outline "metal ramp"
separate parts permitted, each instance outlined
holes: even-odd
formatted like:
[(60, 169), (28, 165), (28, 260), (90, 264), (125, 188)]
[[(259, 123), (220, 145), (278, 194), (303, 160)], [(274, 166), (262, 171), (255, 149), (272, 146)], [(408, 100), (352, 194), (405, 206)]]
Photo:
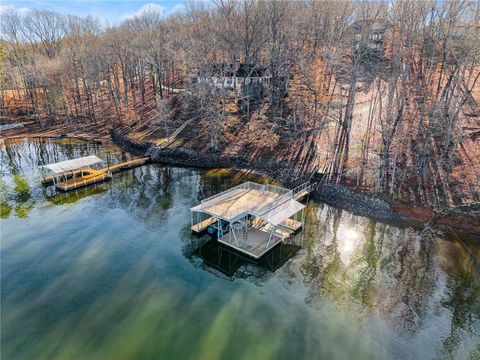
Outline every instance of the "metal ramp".
[(302, 199), (304, 197), (317, 188), (318, 183), (316, 182), (311, 184), (310, 182), (305, 182), (292, 190), (293, 192), (293, 199), (298, 200)]

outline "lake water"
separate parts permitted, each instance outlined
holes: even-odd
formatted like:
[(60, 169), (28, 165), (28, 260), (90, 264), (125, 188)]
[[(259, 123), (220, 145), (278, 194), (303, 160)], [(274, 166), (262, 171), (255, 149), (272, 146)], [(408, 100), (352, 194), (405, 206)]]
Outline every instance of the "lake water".
[(480, 247), (467, 239), (442, 239), (376, 222), (320, 203), (309, 202), (304, 232), (257, 263), (241, 257), (205, 237), (199, 239), (191, 234), (189, 208), (208, 196), (246, 180), (267, 181), (252, 175), (225, 170), (203, 170), (169, 167), (153, 164), (116, 174), (110, 182), (65, 194), (41, 186), (38, 165), (94, 154), (113, 163), (129, 158), (119, 148), (72, 140), (11, 140), (2, 142), (1, 175), (1, 359), (278, 359), (421, 359), (440, 358), (471, 359), (480, 357), (480, 286), (478, 258)]

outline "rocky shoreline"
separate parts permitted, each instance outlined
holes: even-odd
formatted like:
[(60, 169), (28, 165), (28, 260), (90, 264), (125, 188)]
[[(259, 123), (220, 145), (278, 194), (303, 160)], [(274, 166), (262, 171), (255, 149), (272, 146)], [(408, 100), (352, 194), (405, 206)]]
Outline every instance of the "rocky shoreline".
[(123, 133), (117, 130), (112, 130), (111, 135), (113, 141), (121, 148), (137, 156), (150, 156), (152, 161), (170, 165), (203, 168), (230, 168), (238, 170), (250, 170), (262, 175), (267, 176), (280, 182), (286, 187), (293, 188), (307, 181), (318, 182), (320, 186), (311, 194), (312, 198), (324, 202), (329, 205), (346, 210), (356, 215), (368, 217), (383, 222), (401, 226), (418, 226), (415, 220), (400, 214), (390, 207), (388, 203), (383, 200), (355, 192), (337, 184), (323, 181), (319, 174), (298, 174), (292, 165), (273, 161), (253, 162), (249, 159), (238, 156), (224, 156), (216, 154), (202, 154), (186, 149), (177, 149), (161, 148), (153, 144), (141, 143), (133, 140)]

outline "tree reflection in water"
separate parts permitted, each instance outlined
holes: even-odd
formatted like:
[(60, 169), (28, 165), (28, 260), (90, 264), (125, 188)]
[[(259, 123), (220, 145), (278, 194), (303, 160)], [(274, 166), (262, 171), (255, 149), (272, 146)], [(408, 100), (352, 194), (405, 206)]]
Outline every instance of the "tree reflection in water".
[[(159, 329), (170, 317), (174, 323), (191, 301), (179, 295), (194, 295), (199, 307), (212, 303), (210, 291), (200, 292), (212, 284), (216, 290), (212, 299), (228, 298), (227, 287), (234, 299), (256, 306), (270, 297), (251, 299), (268, 288), (272, 296), (282, 296), (294, 314), (303, 314), (304, 318), (288, 317), (292, 322), (278, 320), (278, 326), (295, 327), (296, 335), (304, 340), (310, 334), (333, 338), (344, 330), (339, 319), (345, 315), (356, 325), (372, 321), (374, 327), (368, 329), (373, 335), (378, 327), (393, 332), (384, 337), (410, 346), (424, 349), (422, 342), (428, 339), (440, 357), (478, 356), (480, 324), (480, 286), (478, 262), (459, 240), (434, 237), (430, 234), (387, 225), (318, 203), (309, 202), (305, 228), (298, 241), (278, 247), (259, 262), (254, 262), (214, 242), (196, 238), (191, 234), (188, 209), (202, 199), (247, 180), (262, 182), (269, 180), (251, 174), (222, 169), (207, 171), (166, 167), (154, 164), (117, 174), (110, 182), (63, 194), (39, 186), (38, 165), (94, 153), (106, 159), (106, 149), (96, 144), (71, 141), (5, 141), (2, 151), (0, 200), (2, 218), (12, 224), (23, 225), (25, 234), (12, 241), (2, 240), (4, 262), (2, 292), (10, 307), (21, 311), (7, 311), (7, 324), (15, 324), (27, 334), (20, 342), (26, 344), (31, 338), (43, 340), (39, 328), (30, 323), (35, 312), (39, 324), (60, 324), (67, 317), (78, 335), (76, 314), (85, 313), (90, 305), (94, 309), (118, 309), (102, 315), (114, 318), (125, 310), (128, 325), (137, 324), (139, 329), (148, 328), (152, 314)], [(44, 236), (44, 241), (36, 241), (37, 234), (29, 234), (28, 220), (40, 223), (43, 215), (68, 216), (67, 210), (78, 215), (75, 237), (66, 229), (67, 237)], [(157, 293), (166, 298), (164, 304), (153, 309), (146, 322), (136, 320), (148, 302), (158, 302)], [(63, 308), (51, 305), (57, 293), (85, 300)], [(95, 316), (87, 317), (85, 329), (92, 323), (108, 332), (113, 320), (103, 321)], [(16, 284), (25, 267), (31, 270), (23, 277), (24, 287), (35, 294), (33, 304)], [(113, 162), (125, 160), (128, 155), (113, 147), (109, 155)], [(49, 234), (57, 231), (54, 220), (36, 230)], [(275, 315), (276, 301), (264, 306)], [(193, 331), (190, 325), (181, 328), (182, 332)], [(189, 308), (194, 319), (197, 315), (195, 308)], [(314, 322), (313, 317), (318, 315), (322, 322)], [(178, 335), (172, 331), (171, 337), (178, 340)], [(48, 280), (53, 273), (57, 282)], [(102, 223), (105, 214), (110, 223)], [(331, 318), (325, 312), (336, 312)], [(302, 305), (310, 310), (304, 314)], [(301, 342), (295, 344), (302, 351)], [(97, 286), (102, 279), (104, 287)], [(10, 332), (11, 340), (17, 334)]]
[[(319, 204), (310, 206), (307, 216), (306, 239), (303, 250), (294, 260), (311, 292), (307, 300), (312, 303), (326, 297), (355, 317), (364, 318), (375, 312), (395, 327), (400, 334), (412, 334), (423, 330), (426, 319), (430, 319), (443, 307), (452, 308), (450, 335), (444, 340), (442, 354), (454, 355), (463, 345), (478, 354), (479, 343), (473, 340), (479, 329), (480, 290), (478, 261), (461, 247), (459, 242), (446, 241), (428, 232), (419, 232), (410, 228), (402, 229), (355, 216), (344, 211)], [(446, 277), (446, 273), (454, 275)]]
[(184, 255), (194, 263), (206, 270), (214, 273), (222, 277), (233, 281), (237, 278), (245, 278), (262, 279), (269, 272), (273, 272), (279, 269), (300, 250), (303, 236), (299, 234), (280, 244), (264, 255), (261, 259), (255, 260), (219, 243), (207, 235), (200, 237), (192, 236), (190, 246), (184, 247)]

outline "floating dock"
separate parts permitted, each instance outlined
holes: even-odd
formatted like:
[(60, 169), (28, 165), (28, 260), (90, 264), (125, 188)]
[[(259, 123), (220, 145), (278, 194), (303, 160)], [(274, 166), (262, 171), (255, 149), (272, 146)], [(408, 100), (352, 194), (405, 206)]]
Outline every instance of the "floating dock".
[(256, 259), (258, 259), (303, 226), (305, 206), (298, 201), (309, 193), (315, 188), (316, 184), (306, 183), (292, 190), (268, 184), (264, 185), (251, 182), (247, 182), (203, 200), (199, 205), (191, 208), (191, 231), (198, 234), (209, 228), (213, 228), (219, 242)]
[(42, 185), (55, 185), (57, 189), (64, 191), (74, 190), (81, 187), (111, 179), (113, 174), (123, 170), (129, 169), (143, 165), (150, 161), (150, 157), (137, 158), (124, 162), (97, 169), (90, 167), (103, 161), (95, 156), (86, 156), (88, 157), (79, 158), (51, 164), (40, 167), (49, 170), (54, 175), (45, 176), (42, 181)]

